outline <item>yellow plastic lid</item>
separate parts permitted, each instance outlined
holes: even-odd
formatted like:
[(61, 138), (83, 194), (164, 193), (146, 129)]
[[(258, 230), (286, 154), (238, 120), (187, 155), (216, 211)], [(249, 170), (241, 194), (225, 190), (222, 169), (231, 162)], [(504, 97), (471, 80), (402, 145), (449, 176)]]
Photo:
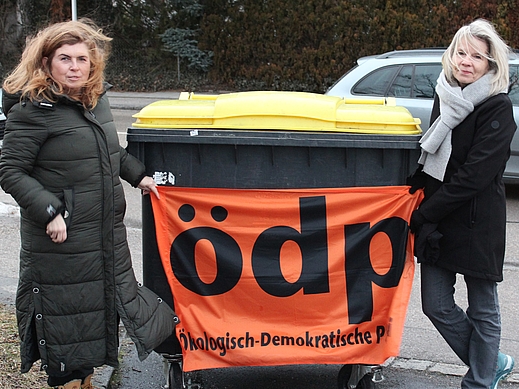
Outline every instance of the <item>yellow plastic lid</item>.
[(251, 130), (282, 130), (332, 132), (348, 132), (352, 133), (409, 135), (421, 133), (420, 120), (413, 117), (406, 108), (395, 105), (394, 99), (364, 100), (355, 100), (303, 92), (255, 91), (213, 95), (197, 95), (193, 93), (182, 92), (178, 100), (162, 100), (150, 104), (133, 116), (136, 120), (132, 127), (138, 128), (177, 129), (209, 128)]

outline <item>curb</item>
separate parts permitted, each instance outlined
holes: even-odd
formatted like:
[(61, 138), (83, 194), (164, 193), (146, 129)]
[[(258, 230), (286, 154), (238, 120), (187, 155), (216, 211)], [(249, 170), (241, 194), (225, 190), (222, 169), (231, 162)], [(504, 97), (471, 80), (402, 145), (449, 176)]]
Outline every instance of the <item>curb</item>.
[(178, 99), (180, 92), (175, 91), (163, 92), (140, 93), (138, 92), (115, 92), (109, 91), (107, 94), (110, 104), (111, 109), (139, 111), (151, 103), (161, 100), (173, 100)]
[(115, 369), (110, 366), (103, 366), (95, 369), (92, 379), (93, 386), (97, 389), (110, 389), (111, 385), (110, 386), (111, 379)]
[[(424, 372), (428, 372), (461, 377), (465, 375), (468, 369), (465, 365), (449, 364), (440, 362), (436, 362), (424, 360), (397, 357), (389, 360), (382, 366), (387, 367)], [(510, 383), (519, 383), (519, 373), (512, 373), (503, 381)]]

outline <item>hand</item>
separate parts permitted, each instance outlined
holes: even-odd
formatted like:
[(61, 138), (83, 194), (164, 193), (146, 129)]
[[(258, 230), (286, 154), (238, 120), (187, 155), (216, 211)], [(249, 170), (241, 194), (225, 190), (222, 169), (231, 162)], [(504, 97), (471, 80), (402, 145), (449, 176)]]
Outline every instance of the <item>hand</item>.
[(158, 199), (160, 199), (160, 195), (159, 195), (155, 181), (151, 177), (147, 176), (145, 176), (141, 181), (138, 186), (139, 189), (141, 189), (143, 194), (146, 195), (150, 193), (151, 192), (153, 192), (157, 198)]
[(423, 225), (424, 224), (428, 221), (421, 213), (418, 209), (414, 211), (413, 210), (411, 217), (409, 226), (412, 233), (417, 234), (419, 233)]
[(67, 228), (64, 220), (61, 214), (59, 214), (46, 226), (46, 232), (54, 243), (63, 243), (67, 238)]
[(406, 185), (410, 186), (409, 192), (410, 194), (414, 194), (417, 190), (422, 189), (425, 187), (426, 181), (426, 177), (424, 173), (420, 170), (418, 168), (417, 171), (406, 179)]

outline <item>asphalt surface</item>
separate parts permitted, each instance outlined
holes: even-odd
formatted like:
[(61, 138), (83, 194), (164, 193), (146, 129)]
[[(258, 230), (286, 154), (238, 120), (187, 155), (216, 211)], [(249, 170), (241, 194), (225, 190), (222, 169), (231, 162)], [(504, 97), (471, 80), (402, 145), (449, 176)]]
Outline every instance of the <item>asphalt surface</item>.
[[(459, 388), (461, 379), (466, 369), (421, 312), (419, 270), (417, 266), (399, 357), (386, 361), (383, 369), (385, 380), (375, 386), (380, 389), (404, 388), (408, 389)], [(242, 367), (201, 371), (185, 374), (186, 389), (254, 389), (258, 388), (281, 389), (289, 388), (320, 389), (337, 388), (337, 377), (340, 367), (335, 365), (293, 365), (274, 367)], [(517, 326), (519, 309), (519, 289), (516, 284), (519, 277), (519, 186), (508, 189), (507, 248), (505, 262), (505, 279), (499, 286), (502, 321), (502, 351), (515, 356), (519, 367), (519, 335)], [(132, 343), (121, 327), (120, 368), (115, 370), (107, 367), (96, 369), (94, 380), (95, 388), (128, 389), (141, 389), (164, 388), (166, 384), (163, 359), (155, 353), (143, 362), (139, 361)], [(0, 303), (13, 304), (17, 280), (18, 264), (17, 260), (19, 245), (18, 225), (19, 221), (17, 207), (11, 197), (0, 191), (0, 232), (3, 238), (0, 242)], [(131, 115), (153, 101), (178, 98), (178, 92), (137, 93), (109, 92), (109, 97), (121, 138), (124, 143), (124, 128), (132, 124)], [(129, 212), (126, 222), (135, 270), (138, 280), (142, 273), (141, 248), (140, 194), (128, 187), (126, 193)], [(498, 387), (519, 389), (519, 370), (517, 366), (511, 376)], [(466, 293), (462, 282), (457, 285), (456, 296), (461, 306), (465, 305)]]

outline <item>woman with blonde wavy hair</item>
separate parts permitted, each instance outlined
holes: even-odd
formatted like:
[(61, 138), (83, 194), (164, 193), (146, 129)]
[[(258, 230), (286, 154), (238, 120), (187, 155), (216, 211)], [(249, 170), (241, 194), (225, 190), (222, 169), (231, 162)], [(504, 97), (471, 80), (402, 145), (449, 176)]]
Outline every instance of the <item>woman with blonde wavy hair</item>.
[(47, 372), (49, 386), (65, 389), (91, 389), (94, 368), (107, 364), (115, 367), (118, 363), (118, 324), (120, 318), (136, 346), (140, 359), (146, 358), (150, 352), (172, 334), (178, 319), (170, 307), (152, 292), (137, 282), (133, 271), (123, 218), (126, 206), (120, 177), (147, 194), (158, 195), (153, 179), (145, 174), (145, 168), (140, 161), (126, 152), (120, 145), (106, 93), (108, 86), (104, 81), (104, 72), (110, 41), (92, 21), (82, 20), (54, 24), (44, 29), (28, 41), (20, 63), (4, 82), (3, 104), (7, 117), (2, 153), (0, 159), (0, 186), (19, 203), (21, 216), (20, 276), (16, 299), (16, 310), (21, 346), (21, 370), (26, 373), (37, 360), (41, 360), (42, 368)]
[[(6, 92), (11, 93), (21, 92), (32, 100), (42, 97), (52, 101), (56, 99), (56, 95), (66, 94), (66, 86), (54, 81), (49, 70), (50, 62), (42, 66), (42, 58), (51, 58), (56, 49), (66, 44), (72, 45), (78, 42), (84, 43), (88, 51), (90, 64), (88, 78), (82, 87), (82, 93), (78, 96), (86, 107), (95, 107), (99, 98), (105, 92), (104, 77), (105, 63), (110, 51), (110, 43), (112, 39), (106, 36), (89, 21), (85, 20), (81, 22), (61, 23), (50, 26), (41, 31), (32, 39), (28, 43), (23, 53), (21, 61), (12, 73), (5, 80), (3, 87)], [(71, 29), (71, 23), (76, 29)]]

